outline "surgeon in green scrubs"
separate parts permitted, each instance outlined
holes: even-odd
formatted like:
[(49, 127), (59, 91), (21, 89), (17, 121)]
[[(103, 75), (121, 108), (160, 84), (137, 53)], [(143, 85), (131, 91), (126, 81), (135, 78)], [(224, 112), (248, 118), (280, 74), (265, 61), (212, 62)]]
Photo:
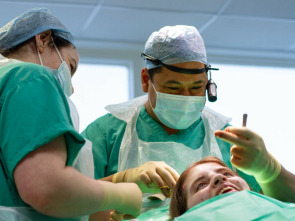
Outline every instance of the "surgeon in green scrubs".
[[(230, 158), (230, 144), (216, 138), (214, 132), (228, 126), (230, 119), (206, 107), (206, 92), (211, 68), (208, 62), (204, 42), (197, 29), (191, 26), (178, 25), (176, 26), (167, 26), (151, 34), (145, 45), (144, 52), (142, 56), (145, 60), (145, 66), (141, 72), (142, 89), (147, 95), (133, 99), (127, 102), (106, 107), (109, 113), (92, 122), (81, 134), (93, 143), (93, 149), (95, 172), (95, 177), (114, 182), (136, 182), (144, 193), (156, 193), (161, 192), (168, 198), (179, 176), (191, 163), (210, 155), (218, 157), (231, 167)], [(253, 190), (260, 192), (260, 187), (253, 177), (241, 173), (240, 174), (249, 182)], [(159, 206), (164, 204), (161, 199)]]
[(17, 17), (0, 29), (0, 187), (0, 220), (81, 220), (88, 219), (87, 215), (103, 210), (114, 209), (119, 213), (126, 214), (126, 219), (138, 216), (141, 209), (142, 193), (136, 184), (113, 184), (109, 182), (99, 181), (84, 175), (72, 167), (75, 163), (80, 169), (78, 154), (87, 146), (85, 140), (74, 127), (77, 119), (77, 113), (69, 98), (73, 91), (71, 81), (79, 62), (79, 56), (73, 41), (73, 37), (60, 20), (50, 13), (49, 9), (32, 9)]

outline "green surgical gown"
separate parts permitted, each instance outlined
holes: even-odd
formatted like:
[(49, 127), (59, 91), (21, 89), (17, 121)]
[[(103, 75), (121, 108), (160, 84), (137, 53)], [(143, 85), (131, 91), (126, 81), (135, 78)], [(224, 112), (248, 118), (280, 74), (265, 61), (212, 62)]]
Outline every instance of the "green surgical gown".
[(17, 191), (13, 175), (13, 172), (16, 166), (27, 154), (48, 143), (64, 133), (67, 149), (67, 165), (71, 165), (79, 151), (85, 142), (83, 137), (73, 128), (70, 116), (70, 112), (67, 100), (62, 90), (54, 76), (41, 66), (30, 63), (17, 63), (0, 67), (0, 188), (0, 205), (9, 207), (18, 206), (27, 206), (20, 197)]

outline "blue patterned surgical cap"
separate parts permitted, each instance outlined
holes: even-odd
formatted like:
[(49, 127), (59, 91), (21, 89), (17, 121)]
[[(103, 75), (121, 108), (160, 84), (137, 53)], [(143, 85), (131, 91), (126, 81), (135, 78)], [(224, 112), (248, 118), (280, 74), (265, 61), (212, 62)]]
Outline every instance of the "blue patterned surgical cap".
[(53, 15), (48, 9), (44, 8), (34, 8), (25, 12), (19, 16), (15, 18), (0, 29), (0, 51), (10, 49), (22, 43), (38, 34), (48, 30), (52, 30), (55, 35), (67, 40), (73, 44), (74, 39), (73, 36), (61, 22), (58, 18)]
[[(203, 39), (198, 31), (195, 27), (191, 26), (179, 25), (174, 26), (167, 26), (162, 28), (158, 31), (152, 33), (145, 45), (144, 53), (160, 60), (166, 64), (173, 64), (194, 61), (202, 63), (207, 65), (207, 60), (206, 51)], [(145, 65), (147, 69), (149, 69), (161, 66), (154, 64), (147, 60), (146, 61)]]

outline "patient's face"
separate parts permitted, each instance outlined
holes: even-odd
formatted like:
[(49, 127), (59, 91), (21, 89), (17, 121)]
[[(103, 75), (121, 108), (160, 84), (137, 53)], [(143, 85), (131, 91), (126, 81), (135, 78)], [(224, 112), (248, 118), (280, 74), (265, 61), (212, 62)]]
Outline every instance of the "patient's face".
[(187, 209), (189, 209), (195, 205), (200, 203), (215, 196), (222, 194), (244, 190), (251, 190), (245, 180), (238, 176), (237, 176), (228, 168), (212, 162), (198, 165), (191, 170), (186, 179), (183, 186), (187, 195)]

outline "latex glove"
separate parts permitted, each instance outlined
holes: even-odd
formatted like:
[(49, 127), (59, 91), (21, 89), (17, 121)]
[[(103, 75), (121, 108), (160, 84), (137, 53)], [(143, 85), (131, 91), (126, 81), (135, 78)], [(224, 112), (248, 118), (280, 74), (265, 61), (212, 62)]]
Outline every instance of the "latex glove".
[(137, 184), (143, 193), (157, 193), (162, 192), (164, 196), (169, 197), (171, 196), (171, 191), (174, 187), (180, 175), (172, 168), (162, 161), (150, 161), (138, 167), (122, 171), (115, 174), (112, 179), (113, 183), (126, 182), (132, 182)]
[(257, 134), (253, 132), (245, 127), (237, 128), (239, 127), (228, 127), (223, 131), (219, 130), (215, 132), (215, 136), (230, 143), (235, 145), (232, 146), (230, 151), (232, 155), (231, 160), (232, 165), (236, 167), (243, 172), (249, 175), (253, 175), (259, 183), (268, 183), (276, 179), (279, 174), (281, 170), (281, 166), (279, 162), (268, 152), (265, 146), (263, 139)]
[(117, 212), (116, 211), (112, 211), (110, 214), (110, 218), (109, 221), (123, 221), (123, 218), (124, 214), (120, 214)]
[(100, 207), (99, 209), (102, 210), (114, 209), (120, 214), (127, 214), (122, 216), (124, 220), (125, 219), (131, 219), (135, 218), (140, 215), (141, 210), (142, 206), (142, 193), (137, 185), (133, 183), (120, 183), (116, 184), (109, 182), (101, 181), (100, 183), (102, 186), (104, 190), (104, 202)]

